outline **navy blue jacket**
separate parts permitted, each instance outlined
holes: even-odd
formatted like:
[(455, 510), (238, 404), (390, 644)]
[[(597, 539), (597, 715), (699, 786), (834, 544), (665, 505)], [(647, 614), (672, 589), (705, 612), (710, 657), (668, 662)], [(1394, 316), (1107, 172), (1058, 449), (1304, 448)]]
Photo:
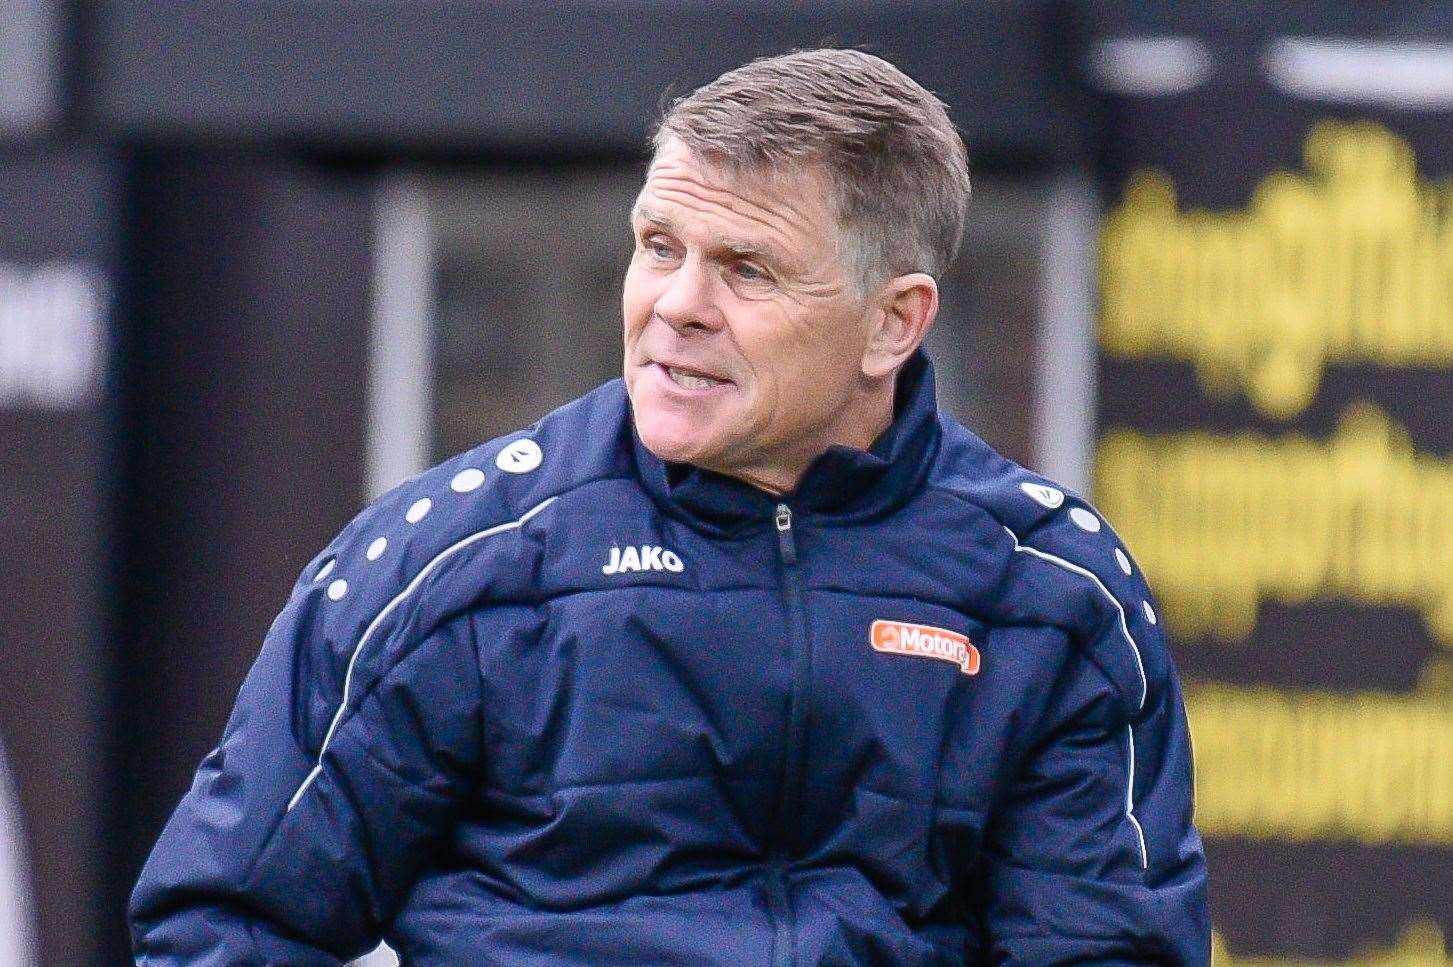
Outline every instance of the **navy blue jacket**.
[(308, 567), (269, 633), (224, 733), (161, 836), (132, 897), (132, 930), (139, 961), (147, 965), (336, 964), (388, 939), (408, 965), (711, 965), (1208, 964), (1204, 854), (1191, 822), (1191, 757), (1181, 695), (1145, 582), (1113, 532), (1083, 500), (1003, 459), (935, 407), (931, 369), (920, 355), (902, 373), (896, 421), (868, 452), (833, 448), (812, 464), (795, 493), (778, 499), (722, 476), (658, 461), (635, 440), (624, 386), (617, 380), (547, 417), (531, 430), (482, 445), (403, 485), (366, 510)]

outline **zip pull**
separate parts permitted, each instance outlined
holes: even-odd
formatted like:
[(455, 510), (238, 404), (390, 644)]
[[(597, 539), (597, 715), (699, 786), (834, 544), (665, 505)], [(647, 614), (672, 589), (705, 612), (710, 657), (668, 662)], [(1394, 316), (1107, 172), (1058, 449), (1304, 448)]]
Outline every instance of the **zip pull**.
[(796, 552), (792, 529), (792, 513), (789, 507), (784, 503), (779, 503), (776, 508), (774, 520), (778, 534), (779, 550), (783, 563), (790, 565), (796, 563)]

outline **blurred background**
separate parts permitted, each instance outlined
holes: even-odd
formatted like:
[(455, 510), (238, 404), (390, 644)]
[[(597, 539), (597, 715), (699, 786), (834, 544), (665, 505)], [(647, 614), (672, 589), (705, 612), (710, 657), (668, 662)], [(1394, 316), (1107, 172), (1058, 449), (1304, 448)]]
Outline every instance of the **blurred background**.
[(828, 2), (340, 0), (0, 0), (0, 903), (0, 965), (125, 964), (124, 899), (153, 841), (221, 727), (266, 628), (300, 568), (372, 496), (447, 455), (521, 425), (616, 374), (627, 210), (644, 171), (646, 134), (665, 92), (682, 93), (755, 56), (820, 45), (858, 46), (889, 58), (945, 98), (970, 147), (976, 190), (962, 258), (944, 281), (944, 309), (932, 338), (943, 405), (1008, 455), (1093, 496), (1148, 571), (1185, 680), (1197, 757), (1198, 816), (1210, 856), (1218, 964), (1446, 965), (1453, 920), (1453, 126), (1453, 7), (1445, 2)]

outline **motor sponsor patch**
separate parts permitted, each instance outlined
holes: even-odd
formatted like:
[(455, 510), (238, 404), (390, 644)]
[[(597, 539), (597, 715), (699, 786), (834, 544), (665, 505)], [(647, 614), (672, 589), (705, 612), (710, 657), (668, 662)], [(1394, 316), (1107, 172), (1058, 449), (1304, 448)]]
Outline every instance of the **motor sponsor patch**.
[(880, 619), (874, 621), (870, 629), (870, 645), (879, 652), (904, 655), (937, 658), (954, 662), (964, 674), (973, 675), (980, 669), (980, 653), (967, 636), (944, 628), (892, 620)]

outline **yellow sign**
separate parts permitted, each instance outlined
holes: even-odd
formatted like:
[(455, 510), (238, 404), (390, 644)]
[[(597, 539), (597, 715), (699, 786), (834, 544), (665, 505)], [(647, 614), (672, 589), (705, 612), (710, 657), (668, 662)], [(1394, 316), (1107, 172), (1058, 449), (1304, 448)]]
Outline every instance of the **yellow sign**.
[(1232, 641), (1249, 637), (1262, 601), (1300, 604), (1319, 599), (1336, 599), (1371, 606), (1402, 606), (1420, 611), (1433, 634), (1445, 645), (1453, 645), (1453, 461), (1415, 451), (1406, 431), (1374, 405), (1350, 406), (1333, 437), (1323, 442), (1300, 434), (1273, 436), (1249, 431), (1230, 436), (1193, 432), (1153, 436), (1120, 429), (1104, 435), (1098, 447), (1096, 491), (1101, 510), (1118, 526), (1160, 595), (1169, 626), (1184, 637), (1213, 634)]
[(1304, 147), (1307, 175), (1279, 172), (1264, 178), (1244, 212), (1178, 211), (1175, 187), (1166, 175), (1149, 171), (1131, 180), (1119, 207), (1109, 214), (1103, 230), (1101, 347), (1108, 356), (1126, 359), (1169, 358), (1194, 364), (1204, 388), (1217, 393), (1245, 392), (1260, 413), (1284, 419), (1303, 411), (1314, 397), (1327, 365), (1363, 363), (1395, 368), (1444, 368), (1453, 365), (1453, 185), (1421, 182), (1410, 146), (1377, 124), (1324, 121), (1313, 128)]
[(1418, 920), (1406, 926), (1391, 948), (1371, 948), (1344, 960), (1319, 960), (1264, 956), (1238, 956), (1229, 952), (1220, 933), (1212, 933), (1212, 967), (1453, 967), (1453, 959), (1447, 954), (1443, 932), (1437, 924), (1428, 920)]
[(1350, 693), (1234, 686), (1201, 682), (1187, 685), (1186, 702), (1196, 759), (1196, 823), (1204, 835), (1294, 842), (1321, 841), (1446, 847), (1453, 844), (1453, 695), (1446, 684), (1425, 685), (1408, 695), (1374, 691)]

